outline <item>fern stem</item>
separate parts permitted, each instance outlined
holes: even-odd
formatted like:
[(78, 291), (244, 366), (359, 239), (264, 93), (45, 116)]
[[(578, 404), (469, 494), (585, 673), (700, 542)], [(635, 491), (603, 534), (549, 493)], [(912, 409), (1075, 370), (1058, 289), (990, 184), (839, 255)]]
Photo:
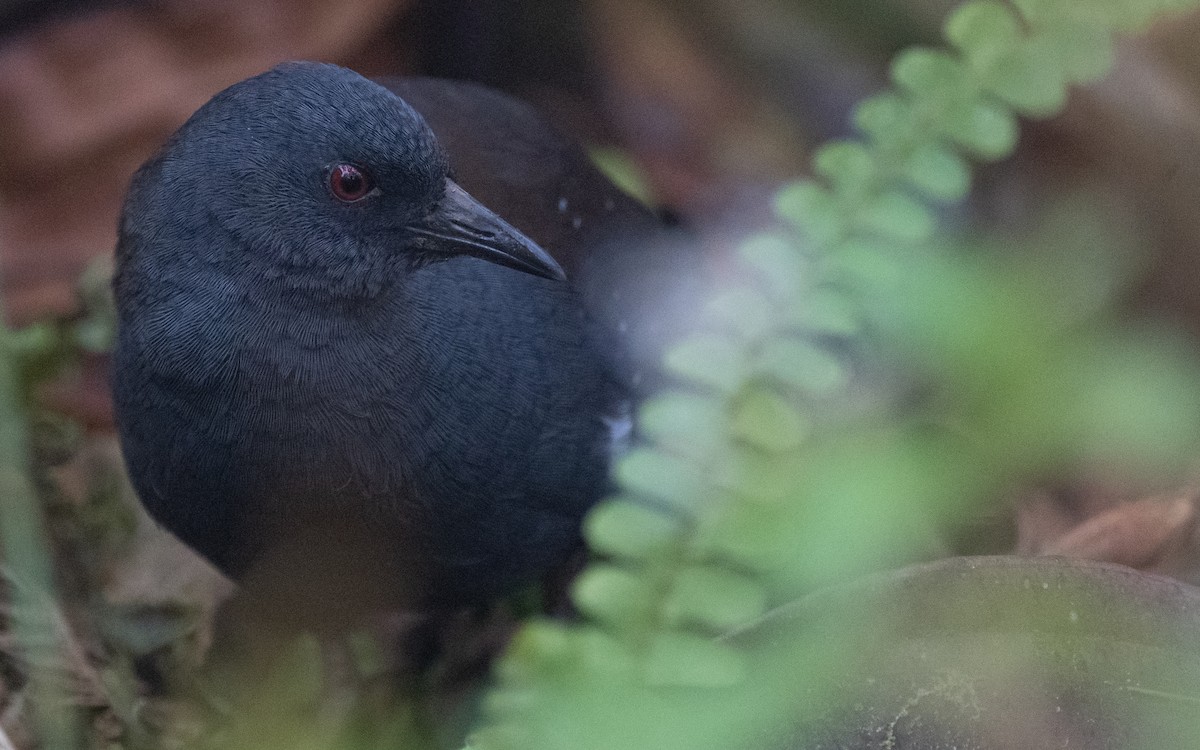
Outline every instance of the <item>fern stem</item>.
[(29, 472), (31, 457), (27, 431), (28, 415), (21, 390), (19, 366), (22, 335), (0, 324), (0, 540), (12, 602), (11, 625), (29, 666), (28, 692), (31, 697), (32, 718), (42, 747), (52, 750), (72, 750), (78, 746), (78, 728), (70, 711), (69, 699), (56, 678), (67, 673), (57, 628), (53, 627), (53, 574), (42, 512)]

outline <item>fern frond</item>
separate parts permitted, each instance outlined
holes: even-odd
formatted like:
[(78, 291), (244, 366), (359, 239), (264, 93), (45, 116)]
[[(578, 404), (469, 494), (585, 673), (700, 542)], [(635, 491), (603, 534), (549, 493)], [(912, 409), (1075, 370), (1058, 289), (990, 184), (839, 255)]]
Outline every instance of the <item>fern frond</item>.
[[(704, 329), (668, 352), (665, 363), (680, 385), (643, 405), (638, 417), (649, 442), (622, 460), (615, 471), (624, 494), (597, 507), (586, 524), (587, 541), (601, 556), (578, 580), (574, 598), (587, 621), (577, 625), (539, 621), (528, 625), (498, 668), (499, 683), (487, 700), (487, 725), (472, 741), (473, 748), (721, 747), (775, 721), (802, 696), (816, 701), (823, 667), (833, 669), (850, 644), (788, 643), (764, 657), (712, 637), (756, 617), (781, 597), (818, 581), (822, 564), (854, 571), (890, 553), (879, 547), (917, 543), (902, 525), (912, 508), (953, 507), (1045, 462), (1111, 450), (1119, 439), (1103, 444), (1099, 420), (1113, 418), (1113, 433), (1143, 446), (1142, 459), (1195, 443), (1200, 407), (1192, 398), (1165, 414), (1162, 397), (1199, 392), (1195, 364), (1135, 335), (1097, 330), (1068, 345), (1070, 326), (1053, 316), (1053, 296), (1029, 273), (997, 273), (954, 254), (938, 236), (940, 207), (964, 199), (970, 188), (972, 162), (1002, 159), (1016, 147), (1019, 117), (1049, 117), (1063, 108), (1068, 86), (1097, 79), (1112, 65), (1112, 33), (1138, 27), (1165, 11), (1196, 5), (1182, 0), (974, 0), (959, 7), (945, 23), (946, 49), (917, 48), (900, 53), (891, 67), (892, 90), (864, 101), (853, 114), (861, 138), (827, 144), (814, 157), (815, 178), (788, 185), (775, 198), (782, 227), (747, 240), (737, 251), (753, 282), (723, 292), (709, 303)], [(848, 365), (819, 343), (829, 336), (854, 336), (869, 330), (906, 366), (934, 374), (962, 400), (950, 416), (978, 439), (960, 440), (904, 422), (852, 425), (824, 415), (853, 386)], [(1114, 397), (1130, 405), (1095, 416), (1091, 405)], [(996, 299), (1027, 301), (1016, 312)]]

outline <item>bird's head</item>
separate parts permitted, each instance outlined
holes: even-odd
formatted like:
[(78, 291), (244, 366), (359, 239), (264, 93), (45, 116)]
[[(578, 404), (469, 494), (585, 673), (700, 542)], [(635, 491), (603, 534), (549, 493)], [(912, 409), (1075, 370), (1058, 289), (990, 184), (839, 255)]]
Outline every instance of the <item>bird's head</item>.
[(498, 216), (475, 201), (448, 176), (447, 158), (422, 116), (388, 90), (348, 70), (327, 64), (288, 63), (226, 89), (204, 105), (136, 176), (123, 212), (118, 262), (220, 270), (260, 278), (275, 278), (290, 288), (304, 288), (346, 296), (372, 295), (415, 267), (465, 254), (542, 277), (561, 279), (564, 272), (546, 252)]

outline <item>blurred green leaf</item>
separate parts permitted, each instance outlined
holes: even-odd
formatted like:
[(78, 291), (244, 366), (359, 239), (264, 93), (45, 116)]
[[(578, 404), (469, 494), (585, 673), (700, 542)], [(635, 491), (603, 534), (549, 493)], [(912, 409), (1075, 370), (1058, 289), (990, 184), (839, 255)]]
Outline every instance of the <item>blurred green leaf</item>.
[(758, 358), (756, 371), (798, 391), (816, 396), (825, 396), (833, 393), (847, 384), (849, 375), (841, 361), (822, 347), (798, 339), (778, 337), (764, 345)]
[(996, 57), (1006, 56), (1020, 43), (1022, 36), (1020, 22), (1009, 6), (998, 0), (974, 0), (962, 4), (951, 13), (944, 24), (946, 38), (975, 63), (987, 66)]
[(767, 607), (767, 591), (755, 580), (715, 566), (692, 566), (683, 570), (677, 578), (663, 606), (669, 619), (682, 625), (699, 625), (719, 634), (761, 616)]
[(727, 419), (724, 408), (719, 402), (699, 394), (679, 392), (668, 392), (651, 398), (642, 409), (639, 427), (651, 439), (673, 452), (696, 459), (710, 458), (724, 443), (723, 436)]
[(658, 636), (652, 644), (646, 661), (647, 683), (652, 686), (689, 687), (724, 687), (737, 684), (747, 677), (745, 658), (730, 646), (714, 642), (710, 637), (681, 633), (666, 632)]
[(730, 429), (733, 436), (748, 442), (757, 448), (771, 452), (784, 452), (798, 447), (809, 431), (808, 422), (788, 400), (766, 389), (752, 389), (741, 397), (733, 406), (734, 413)]
[(637, 492), (667, 503), (676, 502), (685, 499), (697, 504), (710, 493), (703, 477), (698, 474), (694, 465), (669, 455), (647, 449), (636, 449), (618, 461), (614, 472), (622, 486), (633, 492)]
[(943, 201), (957, 201), (965, 198), (970, 186), (970, 170), (964, 160), (954, 152), (940, 144), (928, 143), (914, 150), (902, 171), (903, 176), (924, 194), (933, 199)]
[(999, 159), (1011, 153), (1016, 144), (1018, 132), (1016, 120), (1010, 111), (1000, 106), (985, 102), (976, 102), (974, 104), (949, 113), (945, 122), (945, 134), (966, 149), (985, 159)]
[(878, 165), (864, 145), (855, 141), (834, 141), (823, 146), (816, 151), (813, 157), (813, 171), (829, 181), (835, 191), (842, 199), (857, 200), (870, 193), (879, 180)]
[(890, 69), (891, 78), (899, 88), (921, 97), (922, 102), (931, 107), (934, 112), (952, 109), (973, 98), (976, 93), (976, 88), (960, 61), (945, 51), (938, 49), (915, 47), (904, 51), (895, 58)]
[(1060, 61), (1053, 51), (1035, 43), (1029, 43), (994, 61), (987, 69), (980, 71), (982, 88), (1021, 114), (1033, 117), (1045, 117), (1059, 111), (1065, 105), (1067, 94), (1067, 81), (1061, 68)]
[(1042, 55), (1054, 58), (1058, 67), (1070, 80), (1086, 83), (1096, 81), (1111, 69), (1114, 61), (1114, 48), (1110, 31), (1092, 19), (1078, 19), (1073, 22), (1044, 26), (1031, 41), (1031, 45), (1042, 51)]
[(614, 628), (637, 627), (650, 627), (650, 620), (657, 608), (658, 592), (645, 579), (634, 572), (611, 565), (591, 565), (573, 584), (573, 600), (585, 615)]
[(843, 236), (847, 229), (845, 218), (841, 213), (838, 203), (828, 190), (812, 182), (798, 181), (781, 189), (776, 196), (776, 210), (780, 217), (792, 223), (800, 229), (815, 243), (820, 245), (832, 243)]
[(790, 240), (778, 234), (755, 234), (739, 246), (739, 255), (750, 267), (758, 271), (763, 284), (774, 297), (786, 299), (797, 296), (804, 287), (805, 281), (805, 264)]
[(862, 231), (887, 239), (892, 239), (905, 243), (917, 243), (927, 241), (934, 231), (935, 223), (932, 213), (929, 208), (915, 198), (897, 191), (889, 191), (867, 201), (861, 209), (860, 218)]
[(712, 334), (699, 334), (671, 348), (666, 355), (665, 364), (668, 371), (685, 379), (723, 391), (734, 390), (745, 376), (745, 352), (739, 341), (731, 337)]
[(862, 332), (862, 320), (855, 302), (850, 296), (843, 292), (829, 287), (810, 288), (807, 295), (791, 300), (785, 313), (785, 323), (787, 327), (796, 327), (817, 336), (849, 336)]
[[(913, 102), (900, 94), (890, 92), (871, 97), (858, 104), (853, 113), (853, 124), (868, 138), (877, 158), (886, 159), (898, 153), (905, 154), (910, 153), (913, 147), (921, 141), (926, 133), (923, 129), (924, 123), (918, 119)], [(798, 217), (791, 219), (798, 225), (803, 225), (803, 218)]]
[(645, 205), (652, 206), (655, 202), (651, 188), (644, 175), (634, 160), (624, 151), (614, 148), (597, 148), (589, 149), (591, 159), (598, 169), (621, 190)]
[(632, 500), (617, 498), (602, 503), (590, 512), (585, 523), (585, 535), (591, 547), (599, 553), (631, 558), (645, 558), (676, 545), (681, 521), (660, 511), (645, 506)]

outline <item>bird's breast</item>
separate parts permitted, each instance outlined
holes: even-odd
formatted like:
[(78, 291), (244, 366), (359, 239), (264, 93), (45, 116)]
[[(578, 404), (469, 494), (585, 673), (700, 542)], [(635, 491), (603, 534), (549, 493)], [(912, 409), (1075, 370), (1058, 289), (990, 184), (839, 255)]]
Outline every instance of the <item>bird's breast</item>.
[[(123, 383), (117, 386), (122, 430), (138, 488), (151, 510), (181, 535), (229, 570), (255, 550), (224, 552), (221, 541), (208, 539), (206, 519), (226, 518), (230, 528), (251, 528), (260, 541), (285, 532), (289, 520), (333, 514), (388, 528), (418, 528), (421, 543), (450, 568), (488, 566), (516, 575), (555, 556), (573, 535), (581, 513), (604, 492), (614, 391), (584, 333), (582, 317), (565, 286), (465, 258), (428, 267), (451, 273), (418, 275), (404, 295), (351, 312), (185, 303), (122, 328), (118, 357)], [(156, 330), (153, 321), (171, 321)]]

